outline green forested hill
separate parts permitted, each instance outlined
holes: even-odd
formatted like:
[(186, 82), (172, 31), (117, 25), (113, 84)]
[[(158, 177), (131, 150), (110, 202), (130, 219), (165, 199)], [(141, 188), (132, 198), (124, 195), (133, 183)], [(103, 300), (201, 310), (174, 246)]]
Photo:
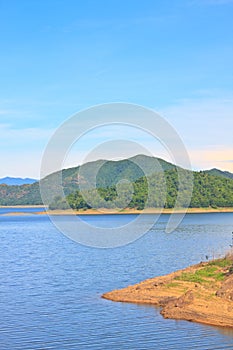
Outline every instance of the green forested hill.
[[(176, 200), (178, 188), (178, 179), (176, 166), (161, 159), (140, 155), (135, 157), (119, 161), (108, 161), (100, 160), (85, 164), (80, 171), (80, 167), (71, 168), (62, 170), (62, 177), (64, 192), (70, 205), (74, 208), (87, 208), (88, 205), (79, 192), (79, 185), (86, 191), (86, 198), (90, 198), (94, 207), (110, 206), (115, 205), (124, 206), (124, 203), (120, 203), (117, 194), (116, 184), (122, 179), (126, 179), (134, 185), (130, 187), (126, 184), (122, 185), (121, 189), (124, 193), (126, 203), (128, 207), (141, 209), (145, 207), (157, 207), (164, 206), (167, 208), (172, 208)], [(190, 205), (192, 207), (233, 207), (233, 174), (215, 169), (214, 170), (197, 172), (185, 171), (187, 177), (193, 175), (194, 185), (192, 199)], [(0, 205), (29, 205), (42, 204), (39, 187), (39, 182), (30, 185), (14, 186), (0, 185)], [(58, 198), (54, 198), (48, 203), (53, 208), (66, 208), (67, 206), (65, 199)], [(181, 187), (180, 206), (186, 206), (187, 198), (187, 188), (185, 180)], [(53, 185), (55, 173), (41, 180), (48, 184), (48, 190)], [(96, 180), (98, 191), (98, 195), (89, 189), (95, 184), (95, 173), (98, 173)], [(148, 181), (150, 185), (150, 193), (148, 197)], [(145, 178), (143, 171), (147, 174)]]
[[(143, 155), (138, 155), (131, 158), (118, 161), (112, 161), (100, 160), (87, 163), (81, 167), (72, 168), (63, 170), (63, 183), (66, 193), (71, 193), (80, 182), (85, 188), (85, 184), (88, 187), (96, 182), (96, 186), (104, 188), (115, 184), (122, 179), (126, 179), (131, 182), (135, 181), (144, 175), (148, 176), (155, 173), (177, 168), (176, 166), (159, 158), (151, 157)], [(95, 177), (96, 169), (98, 169), (96, 180)]]
[[(128, 179), (130, 182), (135, 181), (144, 175), (142, 168), (148, 176), (154, 173), (169, 169), (176, 169), (175, 165), (158, 158), (150, 157), (143, 155), (138, 155), (128, 159), (117, 161), (98, 160), (84, 164), (81, 168), (79, 166), (62, 170), (62, 182), (65, 194), (67, 195), (74, 192), (78, 189), (80, 184), (84, 187), (89, 187), (95, 184), (95, 177), (96, 169), (98, 169), (96, 183), (97, 187), (108, 187), (113, 185), (122, 179)], [(31, 185), (13, 186), (0, 185), (0, 205), (24, 205), (43, 204), (40, 195), (39, 184), (38, 182)], [(53, 173), (42, 180), (46, 185), (48, 182), (48, 189), (53, 186), (54, 181), (53, 180), (57, 173)]]
[[(176, 201), (178, 189), (178, 179), (177, 172), (173, 169), (164, 171), (164, 176), (160, 173), (153, 174), (148, 178), (142, 177), (134, 182), (134, 193), (128, 207), (131, 208), (144, 209), (145, 207), (158, 207), (173, 208)], [(214, 208), (221, 207), (233, 207), (233, 180), (216, 176), (210, 175), (204, 172), (194, 172), (193, 175), (194, 184), (191, 202), (189, 206), (194, 208), (203, 207), (201, 208), (210, 207)], [(117, 204), (117, 195), (116, 186), (112, 186), (104, 189), (102, 188), (98, 189), (98, 193), (103, 200), (101, 201), (96, 195), (94, 191), (85, 192), (85, 198), (90, 199), (90, 203), (94, 203), (94, 208), (103, 207), (114, 208), (114, 203), (112, 204), (111, 200), (116, 200), (116, 206)], [(71, 207), (75, 209), (90, 208), (83, 198), (78, 190), (76, 193), (68, 195), (67, 199)], [(186, 207), (187, 205), (186, 185), (185, 180), (180, 189), (181, 193), (179, 207)], [(125, 192), (125, 198), (130, 193), (126, 186), (124, 190)], [(150, 193), (148, 196), (148, 180), (150, 183)], [(189, 177), (189, 171), (185, 176)], [(122, 203), (119, 203), (119, 207), (121, 207)], [(54, 203), (54, 208), (56, 207), (56, 203)]]
[(38, 205), (42, 204), (41, 195), (40, 197), (39, 183), (37, 182), (30, 185), (12, 185), (12, 186), (4, 184), (0, 185), (0, 205), (7, 205), (11, 206), (16, 205)]

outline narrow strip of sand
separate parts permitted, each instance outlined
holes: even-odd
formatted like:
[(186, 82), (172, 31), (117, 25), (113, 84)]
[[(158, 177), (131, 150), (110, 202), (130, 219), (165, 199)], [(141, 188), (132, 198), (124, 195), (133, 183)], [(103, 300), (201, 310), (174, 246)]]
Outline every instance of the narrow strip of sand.
[[(33, 214), (42, 215), (108, 215), (112, 215), (117, 214), (115, 215), (142, 214), (178, 214), (187, 213), (192, 214), (213, 213), (229, 213), (233, 212), (233, 207), (211, 208), (189, 208), (186, 210), (182, 208), (173, 210), (173, 209), (148, 208), (144, 210), (128, 209), (129, 208), (123, 209), (115, 210), (103, 208), (96, 209), (78, 210), (66, 209), (68, 210), (62, 210), (58, 209), (54, 210), (46, 210), (47, 207), (39, 206), (32, 206), (26, 205), (28, 206), (0, 206), (0, 209), (11, 209), (13, 210), (3, 215), (23, 215), (23, 213), (27, 212), (27, 209), (33, 208), (38, 209), (43, 207), (45, 210), (43, 211), (33, 211)], [(25, 209), (25, 212), (21, 211), (16, 211), (13, 209)]]

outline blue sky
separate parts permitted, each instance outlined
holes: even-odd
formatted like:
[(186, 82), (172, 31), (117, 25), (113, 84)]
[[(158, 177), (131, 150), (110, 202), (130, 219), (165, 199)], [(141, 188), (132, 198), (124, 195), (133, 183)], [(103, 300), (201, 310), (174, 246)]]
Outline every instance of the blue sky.
[[(0, 43), (1, 47), (0, 64), (0, 125), (1, 167), (0, 176), (24, 176), (39, 177), (41, 157), (48, 141), (55, 129), (71, 115), (92, 105), (111, 102), (130, 102), (146, 106), (159, 112), (174, 126), (186, 145), (194, 169), (217, 167), (223, 169), (233, 171), (233, 88), (232, 84), (233, 78), (233, 0), (227, 0), (133, 0), (86, 1), (72, 0), (62, 1), (0, 0)], [(69, 165), (77, 165), (84, 153), (94, 146), (88, 140), (77, 146)], [(91, 137), (99, 142), (105, 140), (98, 132)], [(154, 147), (153, 154), (163, 156), (162, 151)]]

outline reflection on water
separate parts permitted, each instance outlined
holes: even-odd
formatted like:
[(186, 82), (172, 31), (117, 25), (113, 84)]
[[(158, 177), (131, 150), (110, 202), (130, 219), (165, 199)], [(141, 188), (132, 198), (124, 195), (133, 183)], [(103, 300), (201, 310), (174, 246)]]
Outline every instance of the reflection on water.
[(222, 334), (233, 338), (233, 329), (225, 328), (217, 328), (220, 333), (222, 333)]

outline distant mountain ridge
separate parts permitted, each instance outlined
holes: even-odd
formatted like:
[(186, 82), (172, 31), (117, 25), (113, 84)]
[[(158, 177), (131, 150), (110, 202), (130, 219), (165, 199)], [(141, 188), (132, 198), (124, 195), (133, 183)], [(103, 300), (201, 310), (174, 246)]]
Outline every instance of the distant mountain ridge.
[(216, 168), (214, 168), (210, 170), (206, 170), (204, 171), (210, 175), (218, 176), (228, 178), (233, 179), (233, 173), (226, 171), (222, 171)]
[(5, 178), (0, 178), (0, 184), (5, 184), (10, 186), (15, 185), (34, 184), (32, 183), (34, 183), (38, 181), (38, 180), (30, 178), (11, 177), (3, 177)]

